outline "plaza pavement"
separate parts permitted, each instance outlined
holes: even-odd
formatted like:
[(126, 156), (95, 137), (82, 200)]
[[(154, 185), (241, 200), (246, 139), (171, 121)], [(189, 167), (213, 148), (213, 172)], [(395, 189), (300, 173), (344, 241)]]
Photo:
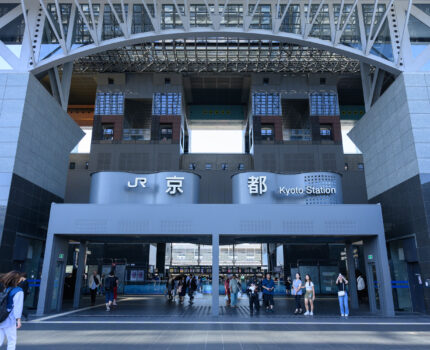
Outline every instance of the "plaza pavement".
[[(323, 350), (327, 349), (406, 350), (430, 350), (430, 317), (422, 315), (405, 314), (392, 318), (383, 318), (371, 315), (364, 309), (352, 313), (348, 320), (337, 316), (337, 304), (335, 299), (330, 298), (318, 300), (315, 317), (296, 316), (291, 314), (292, 299), (275, 298), (277, 308), (273, 314), (261, 311), (259, 315), (250, 317), (246, 299), (241, 300), (239, 308), (233, 309), (221, 306), (219, 318), (210, 315), (210, 298), (197, 299), (194, 305), (170, 303), (160, 296), (132, 297), (121, 298), (117, 309), (107, 313), (102, 304), (91, 307), (86, 306), (87, 300), (83, 300), (81, 310), (66, 310), (62, 313), (44, 316), (40, 318), (32, 317), (29, 322), (25, 322), (19, 333), (17, 350), (82, 350), (175, 349), (185, 350), (190, 349), (284, 349)], [(220, 297), (220, 305), (225, 301)]]

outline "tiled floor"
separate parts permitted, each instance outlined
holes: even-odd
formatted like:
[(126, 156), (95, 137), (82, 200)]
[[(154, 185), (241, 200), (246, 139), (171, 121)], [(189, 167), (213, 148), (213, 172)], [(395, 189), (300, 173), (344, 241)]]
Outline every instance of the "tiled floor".
[[(118, 307), (110, 312), (106, 312), (103, 306), (87, 309), (84, 308), (89, 305), (88, 299), (84, 298), (80, 304), (85, 310), (64, 316), (66, 318), (109, 317), (134, 318), (136, 317), (156, 319), (168, 317), (184, 317), (192, 319), (205, 319), (211, 317), (211, 297), (207, 295), (201, 298), (196, 298), (193, 305), (189, 305), (188, 298), (182, 305), (178, 301), (170, 302), (163, 296), (129, 296), (121, 297)], [(284, 317), (302, 318), (306, 316), (302, 315), (293, 315), (295, 307), (294, 299), (283, 297), (276, 297), (274, 313), (266, 313), (261, 305), (258, 318), (272, 318)], [(249, 302), (246, 296), (239, 300), (238, 308), (226, 307), (224, 297), (220, 296), (219, 302), (220, 306), (219, 312), (220, 316), (230, 319), (235, 319), (250, 318)], [(319, 317), (337, 317), (339, 314), (339, 306), (336, 298), (320, 298), (316, 300), (314, 314)], [(372, 316), (368, 311), (367, 307), (363, 305), (359, 310), (351, 310), (351, 316)], [(103, 297), (99, 297), (98, 302), (103, 304)], [(65, 311), (69, 311), (66, 305)]]
[[(393, 318), (381, 318), (370, 314), (364, 310), (352, 312), (348, 319), (338, 317), (336, 299), (321, 299), (317, 301), (315, 317), (295, 316), (291, 313), (294, 307), (293, 300), (284, 298), (275, 298), (276, 312), (267, 314), (263, 310), (258, 316), (250, 317), (247, 299), (241, 300), (238, 308), (234, 309), (221, 306), (219, 318), (211, 316), (210, 297), (197, 299), (194, 305), (170, 303), (162, 296), (150, 297), (122, 297), (117, 309), (106, 313), (101, 297), (99, 306), (88, 308), (88, 300), (83, 300), (81, 310), (66, 310), (61, 314), (48, 315), (42, 318), (32, 318), (32, 322), (26, 322), (19, 332), (17, 350), (102, 350), (169, 349), (192, 350), (220, 349), (245, 350), (261, 349), (266, 350), (294, 349), (307, 350), (430, 350), (430, 317), (415, 315), (400, 316)], [(220, 304), (225, 302), (220, 296)]]

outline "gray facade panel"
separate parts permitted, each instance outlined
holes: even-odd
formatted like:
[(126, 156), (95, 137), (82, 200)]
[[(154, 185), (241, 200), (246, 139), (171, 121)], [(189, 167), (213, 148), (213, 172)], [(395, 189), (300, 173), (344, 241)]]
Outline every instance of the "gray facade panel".
[(299, 142), (288, 144), (277, 145), (273, 144), (254, 144), (254, 170), (259, 171), (268, 171), (289, 173), (320, 171), (342, 172), (344, 169), (344, 161), (342, 145), (328, 144), (330, 145), (320, 144), (315, 145), (310, 142)]
[(264, 172), (245, 172), (233, 176), (232, 180), (233, 184), (233, 203), (238, 204), (271, 204), (275, 203), (284, 204), (342, 204), (342, 186), (341, 175), (335, 173), (321, 172), (304, 173), (291, 175), (279, 174)]
[(152, 174), (139, 174), (120, 172), (99, 172), (92, 175), (90, 198), (90, 203), (105, 204), (133, 203), (138, 204), (173, 204), (171, 203), (185, 204), (198, 203), (199, 195), (199, 185), (200, 177), (194, 174), (183, 172), (163, 172)]
[[(109, 235), (132, 234), (168, 234), (200, 235), (216, 233), (230, 235), (239, 235), (243, 234), (258, 235), (297, 235), (348, 236), (384, 234), (380, 205), (290, 205), (286, 206), (275, 204), (264, 205), (260, 204), (251, 205), (229, 204), (224, 205), (208, 204), (175, 204), (153, 205), (131, 204), (64, 204), (52, 206), (49, 228), (50, 234), (64, 234)], [(123, 225), (127, 222), (136, 225)]]

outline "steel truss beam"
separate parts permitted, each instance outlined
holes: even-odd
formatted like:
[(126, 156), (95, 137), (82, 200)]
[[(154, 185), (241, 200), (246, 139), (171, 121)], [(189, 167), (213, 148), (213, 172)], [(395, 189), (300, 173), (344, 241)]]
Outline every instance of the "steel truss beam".
[[(402, 71), (419, 70), (430, 61), (430, 45), (426, 45), (425, 49), (416, 57), (412, 56), (408, 25), (411, 15), (430, 27), (430, 16), (418, 6), (429, 2), (422, 0), (236, 0), (139, 0), (0, 0), (0, 4), (17, 3), (15, 7), (0, 18), (0, 30), (19, 18), (23, 18), (25, 29), (20, 43), (22, 47), (18, 57), (10, 44), (0, 41), (0, 56), (14, 71), (29, 71), (40, 73), (78, 59), (110, 50), (169, 39), (180, 39), (238, 37), (251, 41), (250, 50), (258, 50), (251, 40), (280, 42), (312, 49), (323, 50), (397, 74)], [(78, 26), (88, 33), (88, 39), (76, 41)], [(45, 53), (49, 45), (56, 46), (54, 52)], [(232, 62), (222, 62), (226, 66), (233, 64), (241, 65), (232, 58)], [(106, 23), (108, 17), (103, 11), (108, 11), (111, 17), (110, 22)], [(113, 29), (114, 35), (108, 36), (105, 31)], [(143, 21), (146, 25), (135, 25), (139, 21)], [(387, 56), (386, 51), (392, 51)]]

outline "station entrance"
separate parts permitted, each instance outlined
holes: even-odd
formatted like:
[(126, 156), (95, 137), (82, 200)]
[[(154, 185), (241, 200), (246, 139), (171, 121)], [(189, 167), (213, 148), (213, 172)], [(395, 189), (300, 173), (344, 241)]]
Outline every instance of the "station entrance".
[[(85, 248), (74, 242), (69, 242), (62, 307), (86, 308), (90, 306), (90, 293), (88, 280), (95, 270), (102, 280), (113, 270), (118, 280), (118, 307), (113, 314), (122, 317), (129, 315), (147, 317), (211, 315), (212, 293), (219, 296), (219, 314), (224, 315), (236, 315), (245, 316), (250, 314), (249, 301), (246, 291), (252, 280), (261, 283), (269, 272), (275, 284), (274, 295), (277, 316), (286, 317), (293, 315), (295, 303), (291, 290), (291, 282), (299, 272), (303, 283), (306, 274), (310, 275), (315, 286), (316, 298), (315, 315), (336, 316), (339, 312), (336, 281), (339, 272), (349, 279), (356, 279), (359, 274), (366, 279), (363, 251), (363, 241), (358, 241), (353, 244), (343, 242), (341, 238), (326, 243), (309, 236), (301, 241), (286, 237), (261, 237), (255, 242), (243, 243), (244, 238), (221, 236), (219, 250), (220, 263), (218, 289), (214, 293), (212, 277), (212, 245), (208, 244), (207, 239), (202, 239), (205, 244), (195, 243), (186, 243), (181, 239), (173, 237), (166, 238), (178, 241), (165, 243), (132, 243), (118, 242), (111, 247), (112, 243), (93, 242), (88, 241)], [(357, 292), (352, 282), (349, 291), (351, 315), (365, 316), (370, 313), (367, 285), (364, 291)], [(239, 280), (240, 290), (237, 310), (231, 308), (226, 295), (226, 282), (234, 276)], [(178, 281), (196, 277), (196, 286), (191, 300), (188, 289), (181, 300), (178, 290)], [(104, 312), (103, 286), (98, 291), (96, 307), (86, 314), (96, 316)], [(79, 266), (81, 252), (85, 254), (83, 274)], [(80, 286), (71, 283), (73, 276), (77, 277), (81, 275)], [(162, 255), (164, 255), (164, 269), (157, 265)], [(259, 292), (259, 303), (264, 311), (263, 295)], [(380, 310), (376, 288), (376, 309)], [(192, 241), (202, 241), (199, 237)], [(142, 255), (136, 255), (136, 251), (140, 251)], [(120, 254), (121, 258), (111, 254)], [(245, 240), (256, 239), (249, 237)]]
[[(249, 277), (262, 278), (266, 272), (272, 272), (276, 285), (276, 296), (286, 298), (288, 288), (287, 277), (294, 279), (295, 273), (310, 274), (315, 282), (317, 297), (331, 297), (337, 306), (335, 280), (336, 274), (340, 272), (348, 277), (351, 308), (359, 307), (356, 284), (356, 269), (361, 268), (368, 287), (369, 312), (390, 316), (394, 314), (389, 273), (382, 225), (373, 225), (372, 221), (380, 215), (379, 206), (353, 205), (314, 206), (290, 205), (287, 211), (280, 205), (174, 205), (158, 205), (145, 206), (144, 218), (148, 218), (148, 225), (133, 223), (132, 218), (142, 217), (142, 205), (62, 205), (53, 206), (42, 277), (38, 313), (42, 314), (61, 311), (63, 305), (64, 285), (70, 242), (79, 242), (79, 252), (87, 252), (93, 244), (112, 244), (118, 253), (119, 247), (132, 244), (149, 246), (145, 260), (155, 254), (156, 265), (151, 268), (149, 261), (145, 269), (122, 255), (123, 264), (118, 260), (101, 266), (97, 264), (98, 272), (102, 274), (112, 267), (118, 268), (123, 277), (123, 294), (131, 296), (147, 296), (158, 294), (163, 298), (167, 281), (176, 275), (196, 275), (205, 278), (201, 292), (201, 298), (211, 316), (219, 316), (223, 309), (224, 278), (235, 275), (246, 284)], [(166, 265), (166, 252), (169, 244), (192, 244), (211, 248), (211, 261), (203, 265)], [(235, 253), (231, 254), (233, 265), (223, 265), (223, 251), (229, 252), (229, 247), (253, 247), (262, 246), (260, 253), (262, 257), (260, 266), (248, 266), (236, 265)], [(93, 251), (89, 254), (79, 254), (73, 258), (77, 262), (76, 281), (73, 297), (73, 307), (79, 307), (86, 273), (90, 272), (89, 262), (93, 257)], [(151, 245), (166, 244), (164, 253), (151, 252)], [(173, 226), (157, 216), (161, 210), (169, 214)], [(331, 256), (337, 257), (336, 264), (328, 265)], [(278, 251), (284, 254), (283, 260), (276, 255)], [(102, 262), (111, 257), (101, 255)], [(98, 217), (99, 228), (92, 217)], [(335, 305), (331, 314), (337, 314)], [(363, 222), (362, 216), (369, 219)], [(211, 229), (218, 233), (210, 234)], [(122, 251), (132, 252), (131, 248)]]

